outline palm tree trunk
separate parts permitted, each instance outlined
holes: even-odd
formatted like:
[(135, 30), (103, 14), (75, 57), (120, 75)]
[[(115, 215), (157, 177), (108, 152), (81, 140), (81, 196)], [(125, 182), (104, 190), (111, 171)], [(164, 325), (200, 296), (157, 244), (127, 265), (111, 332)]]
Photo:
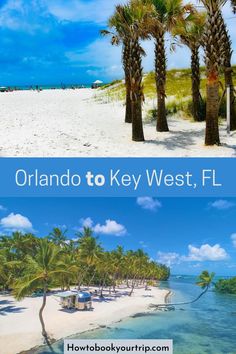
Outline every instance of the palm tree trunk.
[(143, 127), (142, 120), (142, 102), (141, 97), (136, 97), (132, 103), (132, 114), (133, 118), (132, 133), (132, 140), (136, 142), (142, 142), (145, 140), (144, 137)]
[(136, 277), (138, 273), (136, 273), (133, 278), (132, 281), (131, 292), (130, 290), (129, 296), (131, 297), (134, 291), (135, 285)]
[(123, 66), (125, 74), (126, 95), (126, 107), (125, 122), (128, 123), (132, 123), (132, 110), (131, 91), (130, 72), (130, 39), (128, 38), (124, 41), (123, 54)]
[(105, 281), (106, 281), (107, 276), (106, 273), (102, 281), (100, 294), (100, 298), (103, 298), (103, 290), (105, 285)]
[(208, 146), (216, 145), (220, 145), (219, 128), (218, 116), (219, 114), (219, 103), (220, 99), (219, 94), (219, 82), (218, 73), (214, 69), (209, 73), (207, 83), (207, 97), (206, 120), (206, 129), (205, 144)]
[(226, 88), (230, 86), (230, 129), (231, 131), (236, 130), (236, 120), (235, 99), (234, 89), (233, 78), (233, 69), (231, 64), (233, 51), (232, 48), (232, 44), (228, 30), (223, 17), (221, 13), (220, 12), (219, 18), (219, 22), (221, 25), (223, 29), (224, 37), (222, 43), (223, 41), (224, 49), (224, 70), (225, 82)]
[(172, 303), (168, 303), (164, 304), (154, 305), (155, 307), (160, 308), (160, 307), (162, 308), (174, 306), (178, 306), (187, 305), (195, 303), (204, 295), (208, 292), (209, 288), (208, 286), (198, 297), (193, 300), (188, 302)]
[(200, 83), (200, 72), (199, 51), (199, 46), (195, 46), (191, 48), (192, 53), (191, 60), (191, 68), (192, 74), (191, 72), (192, 82), (192, 91), (193, 111), (192, 109), (194, 120), (198, 122), (205, 120), (201, 114), (201, 104)]
[(44, 338), (47, 345), (50, 345), (50, 343), (47, 332), (46, 333), (46, 329), (43, 317), (43, 312), (45, 308), (46, 304), (47, 294), (47, 287), (45, 284), (43, 295), (43, 302), (41, 307), (39, 311), (39, 317), (42, 329), (42, 335)]
[(129, 294), (130, 298), (131, 297), (134, 291), (135, 284), (134, 280), (132, 283), (131, 290)]
[(131, 97), (130, 86), (127, 82), (126, 85), (126, 110), (125, 119), (125, 123), (132, 123), (132, 104)]
[(79, 275), (78, 280), (78, 290), (80, 290), (82, 285), (82, 283), (90, 267), (91, 266), (86, 266), (88, 267), (83, 267), (85, 268), (81, 270), (85, 272), (83, 272), (81, 278)]
[(236, 130), (236, 116), (235, 101), (235, 97), (233, 79), (233, 69), (230, 62), (228, 62), (228, 64), (225, 68), (224, 74), (225, 78), (225, 83), (226, 87), (230, 87), (230, 126), (230, 130), (232, 131)]
[(137, 39), (132, 40), (131, 49), (131, 89), (132, 111), (132, 140), (138, 142), (142, 142), (145, 140), (144, 137), (142, 117), (142, 104), (143, 100), (142, 81), (142, 67), (141, 48), (139, 43)]
[(96, 274), (96, 271), (94, 271), (94, 272), (88, 283), (88, 289), (90, 289), (90, 285), (91, 285), (94, 278)]
[(165, 45), (165, 41), (164, 37), (165, 35), (164, 31), (158, 33), (158, 35), (155, 40), (155, 75), (156, 79), (157, 97), (157, 124), (156, 128), (158, 132), (164, 132), (169, 131), (168, 122), (167, 124), (166, 107), (165, 101), (166, 97), (166, 58)]

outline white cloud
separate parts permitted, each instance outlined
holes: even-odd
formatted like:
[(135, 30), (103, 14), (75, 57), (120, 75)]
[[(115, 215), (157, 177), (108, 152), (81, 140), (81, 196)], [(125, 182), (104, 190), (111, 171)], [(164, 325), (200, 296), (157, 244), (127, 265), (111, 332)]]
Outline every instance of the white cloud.
[(16, 230), (21, 231), (27, 231), (33, 230), (33, 226), (29, 219), (27, 217), (20, 215), (22, 214), (17, 214), (11, 213), (6, 217), (2, 218), (0, 222), (1, 227), (7, 230), (11, 230), (12, 231)]
[(232, 242), (234, 247), (236, 248), (236, 233), (234, 234), (232, 234), (231, 237)]
[[(28, 33), (33, 34), (37, 31), (44, 32), (48, 33), (48, 32), (51, 27), (51, 21), (48, 19), (52, 20), (48, 11), (47, 5), (44, 0), (33, 0), (29, 1), (19, 0), (9, 0), (1, 7), (0, 16), (0, 26), (14, 31), (24, 32)], [(52, 23), (55, 21), (53, 19)]]
[[(66, 52), (65, 55), (70, 64), (76, 67), (82, 67), (87, 68), (87, 75), (94, 77), (107, 77), (109, 80), (114, 78), (119, 79), (124, 75), (121, 62), (121, 46), (111, 46), (109, 38), (98, 37), (95, 41), (91, 42), (88, 46), (82, 49), (71, 51)], [(93, 54), (96, 53), (96, 56)]]
[(95, 233), (105, 234), (108, 235), (123, 236), (128, 233), (124, 225), (122, 225), (113, 220), (107, 219), (104, 225), (99, 224), (95, 225), (94, 230)]
[(167, 265), (169, 267), (173, 266), (175, 264), (179, 264), (181, 260), (180, 259), (180, 255), (178, 253), (170, 252), (167, 253), (163, 252), (158, 252), (157, 259), (157, 260), (159, 263)]
[(47, 4), (49, 12), (56, 17), (61, 21), (68, 21), (75, 22), (79, 21), (84, 22), (106, 23), (110, 15), (114, 12), (114, 8), (116, 4), (125, 2), (125, 0), (93, 0), (89, 1), (73, 0), (45, 0), (46, 5)]
[(148, 248), (148, 246), (144, 241), (140, 241), (139, 244), (140, 244), (142, 248)]
[(95, 233), (107, 235), (123, 236), (128, 233), (124, 225), (120, 224), (114, 220), (107, 219), (104, 224), (96, 223), (98, 224), (94, 225), (94, 222), (91, 217), (86, 217), (88, 218), (81, 218), (80, 221), (81, 226), (78, 231), (83, 231), (83, 227), (88, 227), (92, 229)]
[(189, 252), (188, 256), (182, 259), (186, 258), (184, 259), (187, 261), (220, 261), (228, 259), (228, 255), (226, 251), (218, 244), (211, 246), (209, 244), (205, 244), (203, 245), (202, 245), (198, 248), (194, 246), (190, 245), (188, 246)]
[(156, 199), (149, 197), (141, 197), (137, 198), (137, 204), (142, 208), (146, 210), (155, 211), (156, 211), (163, 206), (162, 205), (161, 202)]
[[(208, 244), (204, 244), (198, 248), (190, 244), (188, 247), (189, 252), (187, 256), (185, 255), (181, 255), (178, 253), (170, 252), (164, 253), (166, 252), (158, 252), (157, 257), (157, 262), (165, 264), (170, 267), (176, 264), (179, 264), (183, 262), (198, 262), (198, 268), (199, 266), (199, 262), (211, 261), (214, 262), (226, 260), (230, 257), (225, 250), (218, 244), (211, 246)], [(236, 237), (235, 240), (236, 242)]]
[(85, 227), (88, 228), (92, 228), (93, 224), (93, 220), (89, 217), (85, 218), (81, 218), (80, 220), (80, 223), (83, 229)]
[(235, 206), (235, 203), (225, 200), (221, 199), (217, 200), (211, 203), (209, 203), (209, 207), (212, 208), (214, 208), (218, 210), (226, 210), (231, 208)]

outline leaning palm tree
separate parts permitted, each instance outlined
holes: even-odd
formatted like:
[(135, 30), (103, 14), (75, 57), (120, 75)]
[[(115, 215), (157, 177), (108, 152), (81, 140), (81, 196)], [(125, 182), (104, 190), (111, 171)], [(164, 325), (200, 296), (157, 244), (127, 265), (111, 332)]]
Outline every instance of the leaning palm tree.
[(222, 20), (221, 7), (225, 4), (226, 0), (201, 0), (207, 12), (207, 15), (205, 31), (203, 35), (203, 43), (205, 52), (205, 56), (207, 76), (207, 96), (206, 119), (206, 129), (205, 144), (209, 146), (214, 145), (220, 145), (219, 126), (219, 112), (220, 100), (219, 87), (220, 89), (219, 73), (220, 69), (224, 67), (225, 49), (225, 43), (227, 39), (225, 31), (224, 23)]
[(165, 43), (165, 36), (167, 32), (172, 31), (176, 24), (184, 20), (186, 13), (192, 10), (192, 6), (188, 5), (183, 5), (183, 0), (150, 0), (153, 4), (155, 8), (155, 15), (156, 21), (152, 25), (150, 29), (155, 42), (155, 73), (157, 93), (158, 104), (157, 115), (157, 131), (162, 132), (170, 131), (169, 130), (166, 114), (166, 86), (167, 64), (166, 52)]
[(40, 239), (38, 242), (36, 255), (33, 257), (28, 255), (24, 261), (24, 272), (22, 277), (15, 281), (14, 285), (13, 283), (14, 294), (17, 300), (21, 300), (28, 295), (32, 295), (33, 292), (38, 289), (43, 289), (43, 300), (42, 305), (39, 311), (39, 317), (42, 329), (42, 335), (46, 343), (46, 344), (50, 345), (50, 339), (47, 333), (43, 316), (43, 312), (46, 306), (47, 294), (50, 284), (54, 281), (57, 276), (67, 272), (60, 266), (62, 265), (58, 266), (58, 258), (60, 249), (46, 239)]
[(203, 271), (199, 276), (197, 279), (196, 285), (200, 287), (201, 287), (202, 291), (196, 298), (191, 301), (187, 302), (173, 303), (163, 304), (157, 305), (153, 305), (153, 307), (160, 308), (164, 308), (174, 306), (178, 306), (187, 305), (195, 303), (201, 299), (209, 290), (212, 284), (214, 284), (213, 282), (215, 275), (215, 273), (210, 273), (207, 271)]
[(205, 26), (206, 18), (205, 12), (198, 12), (196, 11), (188, 16), (184, 21), (180, 21), (175, 27), (172, 32), (173, 35), (179, 37), (181, 42), (188, 47), (191, 51), (191, 68), (192, 90), (192, 110), (193, 116), (195, 121), (203, 121), (202, 110), (202, 99), (200, 91), (200, 84), (201, 80), (200, 65), (199, 51), (202, 43), (202, 38)]
[(207, 271), (203, 271), (199, 276), (197, 281), (196, 284), (196, 285), (200, 286), (203, 290), (203, 292), (201, 296), (205, 294), (209, 289), (213, 283), (214, 277), (215, 277), (215, 273), (210, 273)]

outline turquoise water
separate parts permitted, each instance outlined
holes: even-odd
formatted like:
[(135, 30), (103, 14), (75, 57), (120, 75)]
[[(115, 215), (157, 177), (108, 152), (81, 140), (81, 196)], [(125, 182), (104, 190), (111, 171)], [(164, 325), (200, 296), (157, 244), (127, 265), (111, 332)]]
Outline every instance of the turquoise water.
[[(91, 84), (83, 84), (74, 83), (70, 84), (63, 84), (63, 87), (64, 85), (66, 89), (73, 87), (80, 88), (91, 88)], [(38, 85), (38, 87), (44, 90), (48, 90), (53, 88), (54, 89), (61, 89), (62, 87), (62, 85), (61, 84), (57, 84), (55, 85)], [(17, 89), (25, 91), (26, 90), (30, 90), (32, 86), (33, 89), (37, 88), (36, 87), (36, 85), (27, 85), (21, 86), (13, 85), (11, 86), (6, 86), (9, 87), (16, 87)]]
[[(147, 315), (128, 319), (116, 324), (109, 328), (101, 329), (74, 336), (71, 338), (84, 339), (174, 339), (174, 354), (236, 354), (236, 296), (219, 295), (212, 291), (210, 291), (197, 303), (185, 306), (176, 307), (175, 311), (165, 312), (157, 312)], [(172, 277), (169, 281), (162, 284), (162, 287), (169, 288), (173, 290), (175, 294), (172, 298), (172, 302), (184, 301), (194, 299), (199, 292), (199, 288), (194, 284), (195, 278), (186, 276), (181, 278)], [(56, 354), (63, 354), (63, 345), (62, 341), (54, 344), (53, 349)], [(48, 354), (52, 352), (44, 348), (36, 352), (38, 354)]]

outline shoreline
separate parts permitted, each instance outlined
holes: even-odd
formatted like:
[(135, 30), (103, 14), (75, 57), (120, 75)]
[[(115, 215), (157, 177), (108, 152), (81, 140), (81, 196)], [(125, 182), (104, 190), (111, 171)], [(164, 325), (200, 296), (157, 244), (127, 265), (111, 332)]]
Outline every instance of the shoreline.
[[(48, 296), (45, 312), (45, 321), (49, 336), (55, 339), (55, 343), (65, 338), (106, 327), (125, 320), (139, 313), (148, 313), (149, 305), (163, 303), (168, 299), (170, 291), (166, 289), (161, 289), (153, 287), (148, 292), (143, 288), (136, 289), (132, 297), (129, 297), (124, 288), (118, 290), (114, 297), (106, 293), (103, 300), (93, 299), (93, 305), (94, 311), (83, 312), (75, 311), (66, 311), (61, 309), (58, 302), (52, 296)], [(5, 348), (5, 354), (32, 354), (41, 347), (45, 346), (41, 337), (41, 330), (38, 315), (38, 309), (41, 303), (41, 298), (27, 298), (20, 303), (15, 303), (18, 307), (23, 309), (21, 311), (4, 316), (0, 320), (0, 325), (3, 330), (0, 337), (0, 346)], [(13, 301), (13, 297), (5, 297), (6, 301)], [(5, 299), (1, 295), (0, 300)]]
[[(134, 318), (138, 315), (148, 315), (148, 314), (153, 312), (154, 311), (150, 309), (145, 312), (140, 313), (136, 313), (132, 315), (128, 316), (117, 321), (112, 322), (106, 326), (99, 326), (95, 328), (87, 330), (73, 334), (71, 336), (63, 338), (61, 338), (52, 342), (52, 344), (54, 344), (65, 339), (68, 339), (75, 336), (85, 334), (83, 333), (88, 333), (93, 332), (102, 328), (103, 329), (105, 329), (117, 323), (120, 323), (129, 319)], [(37, 351), (44, 348), (46, 346), (44, 345), (40, 346), (34, 347), (28, 350), (17, 353), (18, 354), (33, 354), (37, 353)], [(174, 294), (171, 290), (167, 289), (164, 288), (163, 290), (167, 291), (166, 295), (164, 297), (164, 303), (167, 304), (169, 299)]]

